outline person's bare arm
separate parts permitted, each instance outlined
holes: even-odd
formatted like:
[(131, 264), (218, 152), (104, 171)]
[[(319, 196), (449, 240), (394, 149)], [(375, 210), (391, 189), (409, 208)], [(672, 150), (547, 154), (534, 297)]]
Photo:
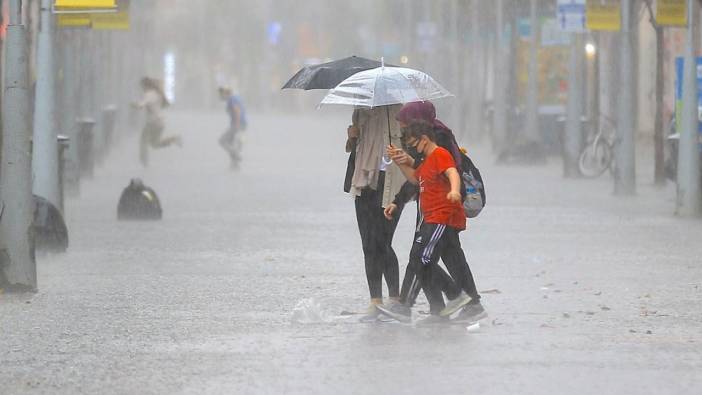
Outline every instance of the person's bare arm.
[(460, 184), (461, 186), (460, 180), (460, 176), (456, 168), (452, 167), (444, 172), (449, 181), (451, 189), (447, 195), (447, 199), (454, 203), (461, 201)]
[(419, 182), (415, 175), (415, 169), (410, 166), (406, 165), (398, 165), (398, 166), (401, 170), (405, 176), (408, 182), (412, 184), (417, 185), (419, 184)]
[(408, 156), (402, 149), (395, 148), (393, 145), (389, 145), (386, 150), (387, 154), (400, 169), (404, 175), (407, 181), (415, 185), (419, 183), (415, 175), (415, 170), (413, 167), (414, 162), (412, 159), (411, 161), (407, 160)]

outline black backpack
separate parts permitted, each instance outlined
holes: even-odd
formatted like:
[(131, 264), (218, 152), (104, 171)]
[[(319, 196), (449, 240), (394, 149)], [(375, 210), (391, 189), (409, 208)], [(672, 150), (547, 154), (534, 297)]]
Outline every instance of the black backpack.
[(127, 187), (123, 191), (120, 197), (118, 205), (117, 214), (118, 220), (160, 220), (162, 217), (162, 210), (159, 198), (154, 190), (143, 184), (141, 180), (137, 179), (132, 179)]
[(463, 205), (465, 214), (469, 218), (474, 218), (478, 216), (486, 204), (486, 195), (484, 182), (478, 169), (467, 155), (461, 149), (461, 163), (460, 168), (462, 188)]

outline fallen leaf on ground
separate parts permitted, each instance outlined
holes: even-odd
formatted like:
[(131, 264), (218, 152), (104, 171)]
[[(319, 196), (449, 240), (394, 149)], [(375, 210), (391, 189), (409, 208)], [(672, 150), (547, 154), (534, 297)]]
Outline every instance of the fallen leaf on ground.
[(487, 289), (489, 290), (484, 290), (480, 292), (483, 294), (501, 294), (501, 291), (498, 289)]

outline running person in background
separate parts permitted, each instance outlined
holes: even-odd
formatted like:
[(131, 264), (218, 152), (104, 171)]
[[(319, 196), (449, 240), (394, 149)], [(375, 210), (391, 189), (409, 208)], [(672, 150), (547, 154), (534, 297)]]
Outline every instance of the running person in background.
[(220, 87), (219, 90), (220, 99), (226, 102), (226, 110), (230, 120), (229, 126), (227, 130), (219, 139), (219, 145), (230, 155), (231, 163), (233, 169), (238, 169), (241, 159), (242, 140), (240, 132), (246, 129), (247, 124), (246, 113), (242, 102), (239, 96), (232, 93), (232, 88)]
[(132, 104), (133, 106), (145, 110), (146, 116), (145, 121), (140, 140), (140, 160), (143, 166), (148, 166), (148, 147), (155, 149), (167, 147), (174, 144), (182, 147), (182, 138), (178, 135), (171, 136), (166, 138), (162, 138), (165, 125), (162, 110), (170, 105), (162, 89), (159, 80), (147, 77), (143, 77), (140, 82), (143, 93), (141, 101)]

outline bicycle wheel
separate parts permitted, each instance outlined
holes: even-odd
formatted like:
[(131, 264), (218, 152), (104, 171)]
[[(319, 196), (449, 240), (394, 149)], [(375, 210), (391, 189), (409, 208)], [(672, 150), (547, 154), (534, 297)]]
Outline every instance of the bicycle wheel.
[(595, 144), (591, 144), (586, 147), (581, 154), (579, 160), (579, 170), (584, 177), (591, 178), (597, 177), (604, 173), (610, 166), (612, 155), (611, 149), (607, 143), (601, 139)]

